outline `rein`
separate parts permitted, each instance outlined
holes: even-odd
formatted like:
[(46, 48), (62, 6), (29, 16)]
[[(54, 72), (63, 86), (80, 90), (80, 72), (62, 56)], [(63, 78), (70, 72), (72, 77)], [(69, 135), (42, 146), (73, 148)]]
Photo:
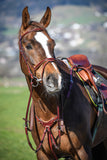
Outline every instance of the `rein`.
[[(29, 136), (28, 131), (32, 131), (32, 128), (29, 128), (28, 125), (29, 120), (28, 119), (28, 114), (30, 109), (30, 105), (32, 97), (33, 89), (34, 87), (38, 87), (39, 84), (42, 80), (43, 82), (43, 76), (46, 65), (50, 62), (54, 62), (58, 60), (55, 58), (46, 58), (40, 61), (35, 67), (30, 65), (29, 66), (28, 60), (25, 53), (22, 43), (22, 40), (25, 35), (34, 31), (37, 32), (44, 30), (41, 28), (37, 28), (35, 29), (34, 29), (30, 31), (25, 32), (22, 36), (21, 35), (19, 41), (20, 55), (22, 56), (27, 68), (28, 73), (29, 73), (31, 79), (30, 88), (30, 94), (27, 107), (26, 114), (25, 119), (24, 117), (25, 123), (25, 131), (28, 143), (30, 147), (33, 151), (37, 152), (41, 149), (46, 133), (48, 134), (49, 141), (49, 145), (54, 157), (56, 160), (58, 159), (53, 149), (53, 144), (55, 148), (58, 149), (60, 145), (61, 133), (60, 121), (59, 104), (57, 107), (57, 116), (54, 117), (50, 120), (46, 122), (41, 119), (36, 115), (34, 115), (37, 121), (45, 128), (44, 131), (42, 138), (42, 140), (41, 140), (39, 145), (37, 149), (34, 149), (30, 141), (30, 140)], [(58, 147), (54, 139), (54, 137), (51, 131), (51, 129), (56, 122), (58, 123), (58, 131), (59, 143)], [(43, 68), (41, 78), (38, 79), (36, 76), (34, 76), (31, 70), (32, 67), (35, 73), (43, 64)], [(36, 86), (34, 83), (35, 79), (36, 81)], [(32, 105), (31, 107), (33, 107)]]
[[(31, 86), (30, 94), (27, 107), (26, 114), (25, 118), (23, 118), (25, 121), (25, 131), (28, 143), (31, 149), (37, 153), (41, 148), (43, 144), (44, 139), (46, 135), (46, 133), (48, 134), (49, 144), (50, 148), (55, 159), (55, 160), (59, 160), (58, 159), (53, 149), (53, 145), (55, 148), (55, 149), (59, 149), (61, 140), (61, 127), (63, 126), (63, 122), (61, 125), (60, 121), (61, 123), (60, 114), (59, 105), (57, 105), (57, 116), (54, 117), (48, 121), (45, 121), (41, 119), (35, 114), (34, 113), (34, 118), (36, 118), (37, 122), (39, 122), (44, 128), (44, 130), (42, 138), (40, 141), (39, 145), (37, 149), (34, 149), (34, 148), (31, 143), (30, 140), (28, 132), (29, 131), (31, 132), (33, 127), (33, 125), (31, 129), (30, 127), (29, 129), (28, 124), (30, 121), (28, 119), (28, 115), (30, 107), (30, 104), (32, 96), (33, 88), (32, 83)], [(55, 125), (53, 124), (58, 123), (58, 130), (59, 144), (57, 145), (55, 141), (54, 137), (51, 131), (51, 128)], [(70, 85), (69, 90), (67, 96), (67, 98), (69, 98), (71, 89), (72, 87), (73, 80), (72, 79), (72, 71), (71, 69), (70, 76)], [(33, 102), (32, 105), (31, 107), (33, 107)]]

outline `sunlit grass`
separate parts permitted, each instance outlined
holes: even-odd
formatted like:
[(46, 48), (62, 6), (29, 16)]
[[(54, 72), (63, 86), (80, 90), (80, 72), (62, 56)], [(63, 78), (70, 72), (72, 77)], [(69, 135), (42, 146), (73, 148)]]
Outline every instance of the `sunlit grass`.
[(27, 143), (26, 137), (24, 131), (24, 122), (21, 118), (25, 117), (25, 113), (27, 102), (27, 101), (29, 94), (28, 90), (26, 87), (22, 88), (18, 87), (10, 87), (6, 88), (4, 87), (0, 87), (0, 160), (16, 160), (14, 159), (21, 160), (36, 160), (36, 156), (34, 152), (30, 149)]
[[(36, 160), (36, 155), (30, 148), (27, 142), (26, 137), (24, 130), (24, 121), (21, 119), (26, 116), (25, 115), (26, 108), (29, 95), (29, 91), (28, 91), (27, 87), (0, 87), (0, 160)], [(30, 138), (32, 143), (34, 147), (35, 148), (33, 140)]]

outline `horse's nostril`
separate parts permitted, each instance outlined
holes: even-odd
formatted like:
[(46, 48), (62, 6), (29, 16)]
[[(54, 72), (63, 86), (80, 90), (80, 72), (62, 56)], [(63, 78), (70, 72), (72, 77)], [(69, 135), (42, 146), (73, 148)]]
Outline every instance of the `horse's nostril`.
[(58, 81), (53, 75), (49, 75), (46, 80), (47, 86), (51, 88), (59, 86), (58, 85), (57, 81)]
[(61, 76), (57, 74), (50, 74), (47, 76), (46, 74), (46, 78), (45, 76), (43, 83), (44, 81), (44, 85), (47, 91), (47, 92), (51, 93), (55, 93), (60, 91), (62, 86), (61, 83)]

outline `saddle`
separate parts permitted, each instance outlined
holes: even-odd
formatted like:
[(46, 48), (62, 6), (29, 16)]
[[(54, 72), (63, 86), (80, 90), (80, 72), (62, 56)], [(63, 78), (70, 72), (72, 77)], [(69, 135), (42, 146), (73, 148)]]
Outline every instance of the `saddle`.
[[(68, 58), (67, 59), (71, 68), (73, 68), (76, 72), (79, 78), (84, 82), (89, 85), (92, 90), (94, 91), (97, 96), (98, 96), (100, 93), (102, 97), (106, 107), (107, 105), (107, 80), (106, 80), (100, 75), (96, 72), (94, 70), (87, 57), (87, 56), (79, 54), (80, 55), (73, 55)], [(107, 114), (107, 111), (106, 112)]]
[(77, 55), (73, 55), (68, 58), (69, 61), (71, 65), (75, 65), (82, 66), (88, 69), (91, 69), (91, 65), (92, 66), (89, 61), (87, 57), (87, 56), (79, 54)]
[(69, 62), (70, 66), (75, 68), (79, 71), (77, 71), (79, 76), (81, 77), (83, 81), (87, 83), (93, 88), (96, 93), (98, 92), (98, 90), (94, 81), (93, 76), (92, 70), (92, 66), (89, 61), (87, 57), (87, 56), (79, 54), (80, 55), (74, 55), (68, 58), (67, 58)]

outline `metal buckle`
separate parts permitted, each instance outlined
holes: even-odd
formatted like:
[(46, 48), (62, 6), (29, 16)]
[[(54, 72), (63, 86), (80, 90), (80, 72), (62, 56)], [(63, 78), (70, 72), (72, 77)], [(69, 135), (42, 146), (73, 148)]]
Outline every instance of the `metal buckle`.
[[(31, 81), (32, 87), (37, 87), (39, 85), (40, 81), (42, 81), (41, 77), (39, 80), (36, 76), (33, 76), (33, 80), (32, 78)], [(33, 81), (36, 80), (36, 84), (33, 84)]]

